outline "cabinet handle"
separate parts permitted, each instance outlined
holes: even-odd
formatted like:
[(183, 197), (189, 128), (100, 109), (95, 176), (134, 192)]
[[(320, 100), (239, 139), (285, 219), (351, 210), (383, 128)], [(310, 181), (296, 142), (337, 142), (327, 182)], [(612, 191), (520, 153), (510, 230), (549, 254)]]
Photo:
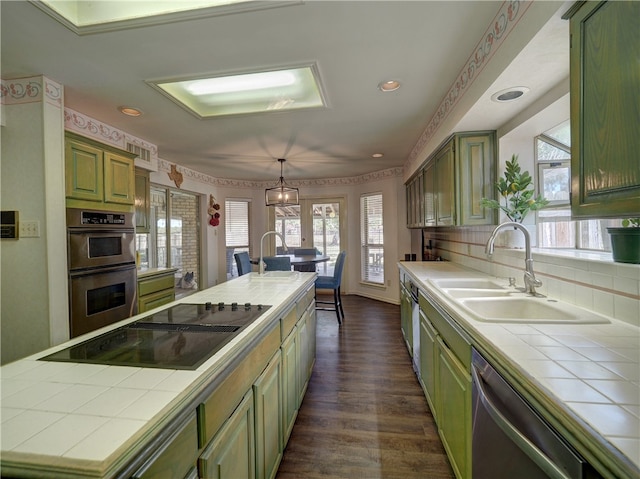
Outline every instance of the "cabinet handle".
[(481, 376), (476, 367), (472, 365), (471, 372), (473, 377), (473, 381), (477, 386), (480, 399), (485, 408), (495, 422), (506, 435), (537, 465), (552, 479), (571, 479), (561, 470), (533, 443), (512, 424), (503, 415), (487, 396)]

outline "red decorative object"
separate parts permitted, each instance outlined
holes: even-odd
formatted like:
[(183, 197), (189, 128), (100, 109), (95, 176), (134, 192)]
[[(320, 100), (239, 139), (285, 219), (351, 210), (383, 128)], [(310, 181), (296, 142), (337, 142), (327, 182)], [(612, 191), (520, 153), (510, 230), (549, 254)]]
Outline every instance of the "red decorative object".
[(208, 213), (211, 217), (209, 221), (209, 224), (214, 227), (219, 226), (221, 214), (217, 212), (221, 207), (216, 201), (214, 196), (210, 194)]

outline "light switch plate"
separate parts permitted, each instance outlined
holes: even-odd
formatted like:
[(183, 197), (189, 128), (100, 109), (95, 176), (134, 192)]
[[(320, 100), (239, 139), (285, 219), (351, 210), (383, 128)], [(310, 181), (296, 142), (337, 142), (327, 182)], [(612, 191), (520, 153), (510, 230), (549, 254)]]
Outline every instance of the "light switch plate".
[(21, 238), (36, 237), (40, 237), (40, 232), (39, 221), (20, 221), (19, 226), (19, 235)]

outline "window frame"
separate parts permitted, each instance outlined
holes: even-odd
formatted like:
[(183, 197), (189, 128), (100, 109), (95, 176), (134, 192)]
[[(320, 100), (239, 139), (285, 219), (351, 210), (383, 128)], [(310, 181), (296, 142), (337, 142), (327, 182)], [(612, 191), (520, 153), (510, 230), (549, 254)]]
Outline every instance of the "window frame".
[[(251, 257), (252, 252), (251, 231), (251, 212), (252, 200), (244, 198), (225, 198), (225, 210), (224, 214), (225, 220), (225, 248), (227, 264), (227, 277), (237, 277), (237, 271), (233, 255), (229, 256), (229, 249), (233, 247), (233, 253), (247, 251)], [(246, 244), (239, 244), (229, 245), (229, 230), (235, 223), (239, 223), (237, 220), (241, 211), (236, 211), (230, 210), (230, 204), (237, 207), (238, 209), (246, 207)]]
[[(369, 193), (361, 194), (360, 199), (360, 224), (361, 264), (360, 281), (366, 284), (378, 286), (385, 286), (384, 255), (384, 198), (382, 192)], [(378, 239), (382, 242), (370, 242), (370, 228), (372, 215), (369, 211), (368, 201), (374, 197), (379, 197), (375, 205), (371, 205), (381, 210), (375, 215), (379, 220), (379, 228)], [(379, 280), (373, 280), (371, 273), (376, 270), (382, 272), (381, 276)], [(381, 249), (383, 254), (378, 253)]]

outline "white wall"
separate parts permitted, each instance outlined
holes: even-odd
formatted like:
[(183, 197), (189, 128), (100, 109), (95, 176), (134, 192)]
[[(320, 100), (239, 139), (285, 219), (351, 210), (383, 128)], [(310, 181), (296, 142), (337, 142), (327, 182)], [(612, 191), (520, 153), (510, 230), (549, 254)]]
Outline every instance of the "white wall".
[[(40, 237), (24, 237), (17, 240), (3, 240), (0, 245), (1, 257), (1, 360), (3, 364), (60, 343), (69, 338), (68, 311), (66, 239), (63, 142), (64, 132), (60, 97), (50, 103), (44, 95), (44, 83), (49, 81), (42, 76), (12, 81), (35, 88), (38, 84), (39, 94), (29, 98), (4, 99), (4, 124), (1, 130), (1, 192), (2, 210), (18, 210), (20, 221), (37, 221), (40, 229)], [(50, 83), (54, 91), (57, 85)]]

